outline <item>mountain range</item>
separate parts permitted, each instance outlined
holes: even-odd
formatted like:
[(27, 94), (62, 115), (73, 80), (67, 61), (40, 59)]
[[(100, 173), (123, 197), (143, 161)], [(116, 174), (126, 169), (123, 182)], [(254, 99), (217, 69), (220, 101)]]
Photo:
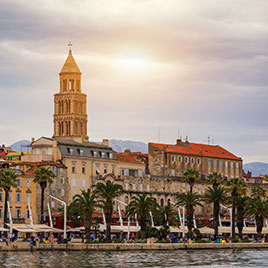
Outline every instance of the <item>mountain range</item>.
[[(148, 146), (147, 144), (143, 142), (134, 141), (126, 140), (128, 141), (112, 139), (110, 141), (109, 139), (109, 144), (113, 149), (114, 150), (118, 152), (122, 152), (126, 149), (130, 149), (133, 152), (138, 152), (147, 153), (148, 151)], [(251, 171), (253, 176), (257, 176), (261, 174), (268, 174), (268, 163), (258, 162), (252, 162), (250, 163), (245, 164), (244, 163), (243, 168), (245, 172)], [(21, 152), (19, 151), (25, 152), (30, 151), (30, 147), (28, 147), (31, 143), (30, 141), (26, 140), (22, 140), (10, 145), (10, 146), (13, 151)], [(95, 142), (98, 143), (102, 143), (100, 142)]]

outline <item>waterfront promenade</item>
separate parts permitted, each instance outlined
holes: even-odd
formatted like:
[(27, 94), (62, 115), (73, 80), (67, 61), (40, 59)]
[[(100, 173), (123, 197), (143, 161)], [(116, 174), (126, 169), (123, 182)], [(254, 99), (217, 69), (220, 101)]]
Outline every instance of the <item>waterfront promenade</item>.
[(194, 250), (213, 249), (253, 249), (268, 248), (268, 243), (210, 243), (196, 243), (188, 244), (178, 243), (174, 244), (170, 243), (158, 243), (150, 244), (134, 243), (123, 243), (125, 244), (118, 243), (86, 244), (82, 243), (58, 244), (37, 244), (35, 247), (26, 242), (13, 242), (15, 243), (10, 243), (7, 247), (4, 243), (0, 245), (0, 251), (21, 251), (52, 250), (75, 251), (146, 251), (169, 250), (183, 250), (190, 249)]

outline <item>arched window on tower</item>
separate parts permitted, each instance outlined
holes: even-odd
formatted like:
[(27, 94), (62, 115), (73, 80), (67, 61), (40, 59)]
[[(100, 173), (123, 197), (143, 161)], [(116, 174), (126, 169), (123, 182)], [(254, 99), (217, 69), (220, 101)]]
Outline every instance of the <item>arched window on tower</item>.
[(160, 204), (163, 208), (164, 204), (164, 200), (165, 199), (161, 198), (160, 203)]
[(82, 136), (84, 132), (83, 131), (83, 123), (81, 121), (80, 125), (81, 123), (81, 129), (80, 133)]

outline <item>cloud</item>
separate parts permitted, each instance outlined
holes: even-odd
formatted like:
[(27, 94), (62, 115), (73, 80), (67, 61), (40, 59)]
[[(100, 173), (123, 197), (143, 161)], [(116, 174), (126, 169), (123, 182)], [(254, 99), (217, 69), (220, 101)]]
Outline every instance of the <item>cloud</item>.
[[(135, 1), (125, 0), (107, 1), (109, 0), (87, 1), (79, 0), (65, 1), (61, 0), (49, 1), (16, 0), (12, 1), (0, 0), (0, 58), (1, 62), (0, 71), (1, 113), (4, 117), (1, 121), (1, 140), (7, 144), (33, 136), (52, 135), (53, 94), (57, 92), (59, 87), (58, 74), (67, 55), (67, 41), (72, 40), (74, 55), (82, 72), (82, 86), (88, 97), (88, 109), (89, 117), (88, 132), (94, 141), (103, 137), (149, 141), (158, 139), (158, 126), (161, 126), (163, 142), (174, 142), (177, 136), (177, 129), (195, 141), (206, 142), (208, 133), (223, 146), (241, 156), (246, 160), (267, 161), (268, 150), (264, 145), (268, 140), (265, 135), (267, 131), (267, 90), (268, 36), (267, 1), (258, 0), (253, 2), (248, 0), (222, 1), (139, 0)], [(131, 54), (141, 55), (150, 62), (143, 73), (128, 73), (118, 67), (118, 59)]]

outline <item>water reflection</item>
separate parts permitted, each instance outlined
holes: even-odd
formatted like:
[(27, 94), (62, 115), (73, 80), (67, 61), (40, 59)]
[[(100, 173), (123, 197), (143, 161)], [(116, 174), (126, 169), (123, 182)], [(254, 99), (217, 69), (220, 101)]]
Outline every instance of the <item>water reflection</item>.
[(266, 260), (268, 254), (268, 250), (201, 250), (183, 251), (156, 251), (150, 252), (146, 251), (142, 252), (85, 252), (46, 251), (34, 252), (0, 252), (0, 267), (31, 267), (41, 268), (45, 267), (60, 268), (67, 268), (72, 267), (76, 268), (89, 267), (133, 267), (137, 268), (154, 267), (203, 267), (201, 268), (210, 267), (241, 267), (245, 268), (250, 267), (268, 267)]

